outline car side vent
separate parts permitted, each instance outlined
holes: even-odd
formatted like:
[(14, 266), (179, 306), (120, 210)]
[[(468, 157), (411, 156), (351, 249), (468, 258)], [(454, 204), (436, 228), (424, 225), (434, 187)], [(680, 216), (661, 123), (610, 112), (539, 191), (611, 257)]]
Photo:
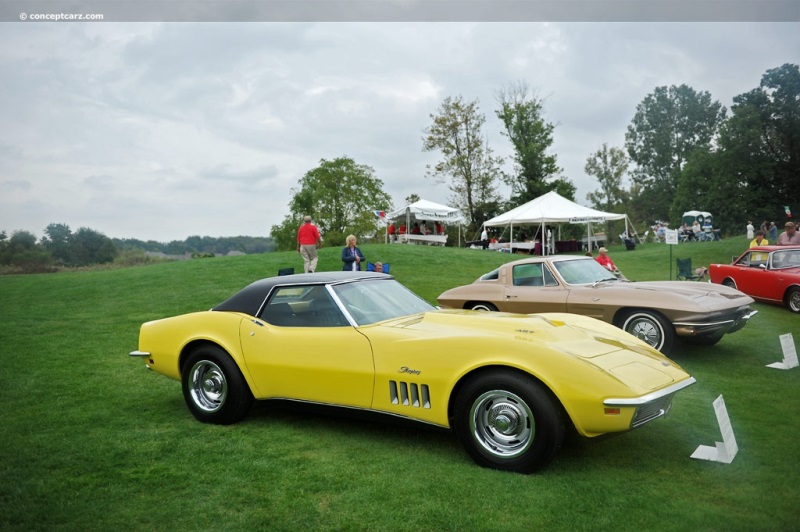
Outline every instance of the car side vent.
[(430, 400), (429, 387), (425, 384), (419, 385), (415, 383), (410, 383), (394, 381), (389, 381), (390, 395), (391, 404), (400, 404), (404, 406), (419, 407), (431, 409)]

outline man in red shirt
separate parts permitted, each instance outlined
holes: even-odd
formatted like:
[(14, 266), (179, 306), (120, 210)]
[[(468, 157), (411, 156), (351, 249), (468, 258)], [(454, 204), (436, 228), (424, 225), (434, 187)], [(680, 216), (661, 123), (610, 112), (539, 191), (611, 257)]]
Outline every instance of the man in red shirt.
[(600, 247), (598, 251), (599, 255), (594, 259), (599, 263), (613, 273), (619, 274), (619, 270), (608, 255), (606, 247)]
[(305, 215), (304, 222), (297, 231), (298, 250), (304, 261), (304, 273), (314, 273), (318, 260), (317, 248), (321, 239), (318, 228), (313, 224), (311, 216)]

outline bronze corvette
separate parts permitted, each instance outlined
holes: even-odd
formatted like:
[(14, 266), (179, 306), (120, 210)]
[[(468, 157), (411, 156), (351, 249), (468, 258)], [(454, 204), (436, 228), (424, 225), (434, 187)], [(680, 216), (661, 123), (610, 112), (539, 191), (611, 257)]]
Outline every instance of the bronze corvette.
[(724, 335), (741, 329), (756, 312), (748, 306), (755, 300), (733, 288), (708, 283), (671, 281), (657, 282), (631, 282), (619, 279), (592, 258), (569, 256), (548, 256), (509, 262), (482, 276), (472, 284), (453, 288), (437, 297), (440, 307), (518, 313), (565, 312), (593, 317), (614, 325), (639, 338), (666, 355), (670, 352), (677, 336), (692, 344), (713, 345)]

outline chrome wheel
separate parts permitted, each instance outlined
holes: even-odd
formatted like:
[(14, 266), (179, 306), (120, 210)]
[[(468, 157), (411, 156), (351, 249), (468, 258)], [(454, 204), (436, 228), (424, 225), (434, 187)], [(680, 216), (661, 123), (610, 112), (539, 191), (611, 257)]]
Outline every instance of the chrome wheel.
[(667, 355), (671, 349), (674, 339), (674, 332), (670, 323), (657, 313), (652, 311), (631, 311), (622, 317), (620, 325), (621, 329), (643, 341), (655, 349)]
[(800, 313), (800, 288), (795, 287), (790, 290), (787, 296), (787, 305), (791, 311), (796, 313)]
[(182, 366), (181, 379), (184, 399), (189, 409), (196, 419), (205, 423), (228, 424), (237, 422), (245, 416), (254, 399), (249, 387), (237, 365), (228, 353), (214, 345), (205, 345), (198, 348), (188, 356)]
[(452, 421), (455, 432), (467, 452), (481, 466), (522, 473), (531, 473), (547, 465), (554, 457), (564, 437), (565, 425), (561, 407), (556, 397), (544, 385), (527, 374), (507, 369), (498, 369), (478, 373), (467, 380), (459, 392), (455, 402)]
[(225, 375), (221, 368), (213, 362), (206, 360), (200, 360), (193, 365), (189, 374), (189, 391), (192, 400), (196, 406), (205, 412), (212, 413), (217, 411), (224, 405), (228, 391), (228, 386)]
[(510, 392), (499, 390), (491, 390), (478, 397), (473, 404), (470, 413), (470, 429), (476, 441), (488, 452), (498, 458), (505, 459), (517, 457), (525, 452), (531, 445), (535, 437), (535, 422), (533, 414), (529, 406), (518, 396)]

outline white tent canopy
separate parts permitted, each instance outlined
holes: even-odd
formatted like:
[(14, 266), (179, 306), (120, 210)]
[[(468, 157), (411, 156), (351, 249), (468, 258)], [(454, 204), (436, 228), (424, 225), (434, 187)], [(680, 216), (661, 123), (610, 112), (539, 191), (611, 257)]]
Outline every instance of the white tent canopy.
[(460, 223), (464, 220), (457, 209), (422, 199), (406, 206), (400, 209), (387, 214), (386, 217), (391, 220), (401, 219), (417, 221), (439, 221), (445, 223)]
[(629, 221), (626, 214), (608, 213), (580, 205), (561, 196), (553, 190), (539, 197), (489, 220), (483, 224), (488, 227), (510, 227), (513, 241), (513, 227), (524, 225), (540, 225), (543, 233), (547, 224), (576, 223), (587, 223), (587, 241), (591, 247), (591, 224), (614, 220), (626, 220), (626, 231), (628, 231)]
[[(445, 224), (459, 224), (459, 246), (461, 238), (461, 225), (463, 222), (463, 218), (458, 209), (426, 200), (422, 199), (385, 215), (388, 220), (401, 220), (409, 230), (413, 222), (439, 222)], [(440, 245), (444, 245), (443, 239)]]

